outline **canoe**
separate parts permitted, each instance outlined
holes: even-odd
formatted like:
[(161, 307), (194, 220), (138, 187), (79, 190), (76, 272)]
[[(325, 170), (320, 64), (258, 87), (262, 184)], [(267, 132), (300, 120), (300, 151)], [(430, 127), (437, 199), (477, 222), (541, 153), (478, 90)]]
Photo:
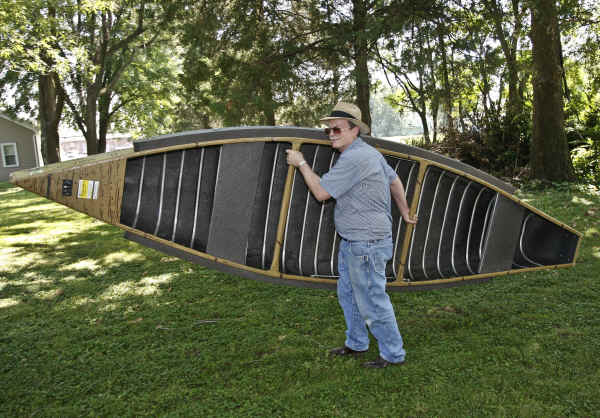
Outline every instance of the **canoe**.
[[(253, 279), (310, 287), (334, 287), (338, 276), (337, 255), (340, 238), (336, 233), (333, 221), (334, 200), (319, 203), (310, 193), (300, 174), (286, 163), (286, 149), (300, 150), (316, 173), (322, 175), (336, 163), (339, 153), (332, 149), (322, 130), (296, 127), (243, 127), (183, 132), (134, 142), (134, 149), (118, 151), (12, 173), (11, 183), (125, 230), (125, 238), (174, 256), (218, 270)], [(411, 212), (420, 218), (416, 226), (403, 223), (396, 206), (392, 208), (394, 253), (385, 271), (389, 290), (427, 289), (486, 280), (492, 277), (519, 272), (575, 265), (581, 239), (580, 233), (514, 196), (514, 188), (495, 177), (456, 160), (418, 148), (365, 135), (364, 140), (378, 149), (403, 182)]]

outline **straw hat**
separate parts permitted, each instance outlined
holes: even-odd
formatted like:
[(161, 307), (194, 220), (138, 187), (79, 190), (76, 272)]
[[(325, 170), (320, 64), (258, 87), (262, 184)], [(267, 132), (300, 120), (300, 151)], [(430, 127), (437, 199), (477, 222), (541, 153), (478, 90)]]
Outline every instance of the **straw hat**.
[(350, 121), (360, 128), (360, 134), (368, 134), (370, 131), (370, 127), (361, 120), (362, 114), (360, 109), (356, 105), (349, 103), (339, 102), (333, 109), (330, 115), (322, 118), (319, 120), (322, 122), (330, 120), (341, 119), (349, 120)]

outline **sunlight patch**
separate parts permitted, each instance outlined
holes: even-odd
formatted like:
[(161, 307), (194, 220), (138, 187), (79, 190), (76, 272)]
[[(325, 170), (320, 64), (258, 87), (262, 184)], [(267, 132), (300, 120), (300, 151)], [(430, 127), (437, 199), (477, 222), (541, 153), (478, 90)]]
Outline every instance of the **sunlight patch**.
[(141, 296), (158, 295), (162, 294), (160, 286), (171, 281), (176, 277), (177, 273), (166, 273), (159, 276), (153, 276), (144, 278), (138, 282), (130, 281), (123, 282), (110, 287), (100, 296), (100, 299), (105, 300), (114, 300), (133, 295)]
[(31, 293), (35, 293), (39, 291), (41, 286), (37, 283), (29, 283), (24, 286), (27, 291)]
[(140, 261), (145, 257), (141, 253), (121, 251), (119, 252), (115, 252), (108, 255), (104, 257), (103, 261), (108, 265), (123, 263), (124, 262)]
[(589, 206), (593, 204), (593, 202), (587, 199), (580, 197), (574, 196), (571, 201), (574, 203), (583, 204), (587, 206)]
[(111, 312), (117, 310), (119, 307), (119, 305), (115, 303), (110, 303), (99, 309), (102, 312)]
[(170, 282), (171, 281), (176, 277), (176, 273), (166, 273), (159, 276), (151, 277), (147, 277), (141, 280), (140, 283), (147, 285), (158, 285)]
[(64, 290), (59, 288), (60, 289), (55, 289), (44, 291), (40, 291), (35, 294), (35, 297), (40, 299), (47, 300), (51, 300), (56, 298), (64, 294)]
[(107, 300), (112, 300), (121, 298), (125, 296), (133, 294), (135, 287), (135, 282), (131, 281), (127, 281), (112, 286), (106, 289), (100, 297), (100, 299)]
[(100, 267), (95, 260), (83, 259), (77, 262), (59, 267), (59, 271), (74, 270), (84, 270), (97, 271)]
[(61, 279), (62, 282), (71, 282), (82, 281), (87, 280), (87, 278), (83, 276), (80, 276), (70, 275)]
[(586, 230), (584, 236), (587, 238), (593, 238), (599, 235), (600, 235), (600, 233), (599, 229), (595, 227), (591, 227)]
[(0, 271), (11, 272), (24, 267), (34, 265), (38, 254), (32, 253), (27, 254), (18, 256), (12, 255), (11, 252), (5, 252), (3, 251), (0, 255)]
[(71, 302), (73, 305), (80, 306), (91, 303), (95, 302), (97, 301), (93, 299), (88, 297), (77, 297), (71, 299)]
[(5, 299), (0, 299), (0, 308), (5, 308), (9, 307), (14, 306), (20, 303), (20, 301), (14, 298), (7, 298)]

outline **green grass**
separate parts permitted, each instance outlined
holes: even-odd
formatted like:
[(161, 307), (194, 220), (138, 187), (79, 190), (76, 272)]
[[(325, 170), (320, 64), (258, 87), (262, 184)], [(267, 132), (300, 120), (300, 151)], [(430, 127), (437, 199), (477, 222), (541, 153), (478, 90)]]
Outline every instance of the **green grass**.
[[(265, 284), (212, 271), (162, 254), (127, 241), (117, 229), (5, 183), (0, 183), (0, 416), (372, 416), (600, 416), (600, 194), (597, 189), (573, 186), (523, 192), (520, 197), (585, 234), (577, 267), (502, 277), (485, 283), (435, 291), (391, 294), (408, 354), (406, 366), (381, 370), (364, 370), (357, 359), (329, 359), (327, 349), (343, 344), (343, 317), (334, 292)], [(377, 346), (373, 343), (366, 360), (377, 358)]]

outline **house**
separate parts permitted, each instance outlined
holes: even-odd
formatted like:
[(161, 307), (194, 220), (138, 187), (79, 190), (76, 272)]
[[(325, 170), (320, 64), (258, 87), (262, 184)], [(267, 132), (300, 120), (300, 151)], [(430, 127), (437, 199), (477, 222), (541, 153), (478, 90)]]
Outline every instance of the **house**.
[(10, 172), (24, 169), (33, 168), (43, 165), (41, 157), (36, 128), (31, 123), (17, 120), (0, 113), (0, 181), (8, 181)]

